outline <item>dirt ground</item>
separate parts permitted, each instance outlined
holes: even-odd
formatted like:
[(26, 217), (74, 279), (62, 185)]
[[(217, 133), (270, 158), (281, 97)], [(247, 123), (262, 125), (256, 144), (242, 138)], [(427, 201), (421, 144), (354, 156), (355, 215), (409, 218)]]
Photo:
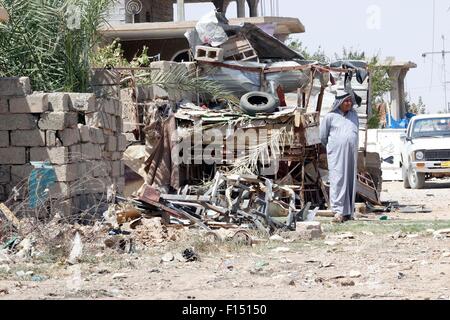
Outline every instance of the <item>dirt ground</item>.
[[(60, 261), (19, 262), (0, 265), (0, 299), (232, 299), (450, 299), (450, 237), (440, 236), (433, 231), (450, 228), (450, 181), (431, 182), (425, 190), (404, 190), (400, 182), (384, 183), (382, 201), (397, 201), (401, 204), (424, 204), (432, 209), (433, 213), (388, 214), (389, 219), (384, 221), (375, 216), (369, 221), (354, 221), (341, 225), (333, 225), (328, 218), (319, 218), (324, 232), (324, 239), (309, 241), (265, 241), (249, 246), (230, 243), (205, 243), (192, 231), (187, 232), (183, 241), (167, 241), (136, 250), (133, 254), (120, 254), (111, 250), (85, 253), (79, 264), (69, 265)], [(193, 247), (201, 260), (191, 262), (179, 261), (161, 262), (162, 256), (168, 253), (178, 254), (188, 247)]]

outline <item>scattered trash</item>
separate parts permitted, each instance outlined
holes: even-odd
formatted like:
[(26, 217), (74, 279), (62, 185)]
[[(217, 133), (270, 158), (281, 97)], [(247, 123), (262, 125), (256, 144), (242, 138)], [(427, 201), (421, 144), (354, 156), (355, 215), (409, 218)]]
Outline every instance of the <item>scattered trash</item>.
[(286, 247), (278, 247), (273, 249), (272, 250), (272, 251), (278, 253), (285, 252), (289, 252), (290, 250), (290, 248)]
[(283, 242), (285, 239), (279, 235), (274, 235), (270, 237), (269, 240), (274, 241)]
[(406, 238), (407, 236), (407, 234), (399, 230), (399, 231), (396, 232), (392, 235), (391, 236), (392, 239), (396, 240), (402, 238)]
[(187, 248), (189, 249), (184, 250), (182, 254), (183, 257), (189, 262), (198, 261), (199, 259), (198, 255), (191, 249)]
[(351, 270), (349, 273), (349, 277), (352, 278), (358, 278), (362, 276), (361, 272), (360, 272), (356, 270)]
[(353, 280), (349, 279), (341, 279), (340, 282), (341, 286), (354, 286), (355, 284), (355, 282)]
[(175, 257), (174, 256), (171, 252), (169, 252), (165, 254), (161, 257), (161, 262), (169, 262), (173, 261)]
[(47, 277), (38, 275), (33, 275), (31, 278), (31, 280), (35, 282), (39, 282), (43, 281), (47, 279)]
[(9, 290), (6, 288), (0, 288), (0, 295), (7, 295), (9, 294)]
[(336, 238), (341, 240), (348, 239), (355, 239), (355, 238), (354, 234), (350, 232), (345, 232), (347, 233), (344, 233), (336, 235)]
[(124, 279), (128, 277), (125, 273), (116, 273), (112, 275), (112, 279), (114, 280), (119, 279)]
[(398, 272), (397, 276), (397, 280), (398, 278), (399, 280), (404, 278), (405, 276), (406, 278), (406, 274), (402, 273), (403, 272)]
[(81, 256), (83, 247), (80, 234), (77, 232), (74, 238), (72, 248), (69, 257), (67, 261), (70, 265), (76, 264)]

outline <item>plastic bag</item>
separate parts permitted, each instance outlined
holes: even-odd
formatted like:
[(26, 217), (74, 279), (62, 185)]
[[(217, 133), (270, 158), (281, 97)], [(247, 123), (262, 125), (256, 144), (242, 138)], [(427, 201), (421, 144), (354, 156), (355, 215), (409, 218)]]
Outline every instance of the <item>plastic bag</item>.
[(196, 26), (196, 31), (203, 44), (208, 44), (214, 47), (220, 46), (228, 40), (228, 36), (223, 28), (220, 24), (215, 11), (212, 11), (201, 18), (198, 22)]

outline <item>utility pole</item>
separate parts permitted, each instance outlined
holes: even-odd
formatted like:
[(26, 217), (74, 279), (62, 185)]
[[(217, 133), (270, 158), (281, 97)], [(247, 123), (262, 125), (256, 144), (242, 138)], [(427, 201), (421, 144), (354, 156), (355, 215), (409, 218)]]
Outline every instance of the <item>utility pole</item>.
[(444, 83), (443, 81), (444, 92), (444, 96), (445, 102), (444, 106), (446, 111), (450, 113), (450, 109), (447, 100), (447, 85), (448, 83), (446, 79), (446, 54), (450, 54), (450, 51), (445, 51), (445, 39), (444, 35), (442, 35), (443, 47), (442, 51), (432, 52), (426, 52), (421, 55), (425, 58), (428, 55), (442, 54), (443, 63)]

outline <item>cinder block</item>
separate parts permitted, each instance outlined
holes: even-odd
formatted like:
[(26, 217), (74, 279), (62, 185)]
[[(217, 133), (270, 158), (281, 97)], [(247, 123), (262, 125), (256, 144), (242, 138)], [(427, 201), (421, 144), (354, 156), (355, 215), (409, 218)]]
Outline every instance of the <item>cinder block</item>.
[(30, 161), (48, 161), (52, 164), (64, 164), (68, 163), (72, 160), (69, 156), (69, 149), (66, 147), (52, 147), (48, 148), (40, 147), (34, 147), (30, 149)]
[(220, 48), (217, 48), (205, 46), (197, 46), (196, 49), (195, 55), (195, 59), (201, 61), (222, 62), (224, 58), (224, 50)]
[[(55, 182), (49, 189), (49, 195), (51, 199), (66, 199), (71, 197), (75, 195), (76, 193), (74, 189), (70, 183), (64, 182)], [(60, 203), (56, 203), (52, 206), (58, 207)]]
[(116, 115), (116, 105), (115, 101), (117, 101), (117, 99), (101, 98), (97, 98), (96, 101), (96, 109), (99, 111), (107, 113), (107, 114)]
[(73, 162), (77, 162), (82, 160), (83, 159), (82, 154), (81, 144), (76, 144), (78, 145), (73, 145), (68, 147), (69, 151), (69, 157), (72, 163)]
[(86, 124), (89, 126), (97, 128), (109, 128), (108, 123), (108, 119), (107, 114), (106, 114), (102, 112), (92, 112), (94, 113), (86, 114), (85, 119), (86, 117)]
[(0, 96), (11, 96), (22, 97), (26, 95), (31, 94), (31, 88), (30, 81), (28, 77), (9, 77), (1, 78), (0, 76)]
[(0, 98), (0, 114), (2, 114), (9, 113), (8, 101), (9, 100), (5, 99)]
[(104, 157), (109, 160), (113, 161), (117, 160), (121, 160), (123, 156), (123, 153), (121, 152), (104, 152)]
[(45, 131), (46, 141), (46, 146), (51, 147), (61, 147), (62, 145), (62, 144), (58, 136), (57, 135), (57, 131), (55, 130), (47, 130)]
[(91, 142), (91, 140), (90, 127), (82, 124), (78, 124), (78, 126), (81, 142)]
[(9, 183), (11, 180), (11, 171), (10, 166), (4, 165), (0, 165), (0, 184), (7, 183)]
[(122, 152), (126, 150), (127, 148), (128, 142), (127, 138), (125, 134), (120, 134), (117, 138), (118, 141), (117, 146), (117, 151)]
[(118, 193), (123, 193), (125, 189), (125, 178), (123, 177), (117, 177), (119, 178), (115, 178), (114, 183), (116, 185)]
[(106, 69), (102, 70), (95, 70), (91, 72), (91, 85), (96, 85), (94, 86), (101, 85), (99, 86), (106, 85), (119, 85), (120, 83), (120, 79), (121, 77), (119, 72), (115, 70), (109, 70)]
[(93, 85), (92, 88), (94, 95), (98, 98), (106, 97), (119, 99), (120, 97), (120, 86), (118, 85), (100, 85), (102, 86), (97, 85)]
[(25, 97), (11, 98), (9, 101), (9, 112), (14, 114), (27, 113), (25, 114), (32, 113), (42, 113), (48, 111), (49, 102), (48, 101), (48, 94), (44, 93), (35, 93)]
[(45, 132), (37, 129), (32, 130), (19, 130), (11, 131), (11, 145), (16, 146), (31, 147), (44, 146), (46, 145), (45, 136)]
[(67, 128), (58, 132), (60, 138), (63, 145), (64, 146), (70, 146), (79, 143), (81, 139), (80, 134), (78, 127), (74, 128)]
[(6, 148), (0, 148), (0, 164), (25, 164), (26, 162), (26, 157), (25, 148), (23, 147), (10, 147)]
[(37, 128), (37, 121), (38, 117), (34, 115), (30, 114), (0, 114), (0, 130), (31, 130)]
[(0, 147), (8, 147), (9, 145), (9, 132), (7, 131), (0, 131)]
[(70, 111), (69, 106), (70, 101), (70, 97), (69, 94), (65, 93), (52, 93), (48, 94), (48, 109), (49, 111), (58, 112), (66, 112)]
[(111, 162), (109, 161), (103, 160), (101, 161), (87, 161), (83, 164), (85, 167), (85, 171), (87, 175), (90, 175), (94, 177), (106, 177), (110, 175), (111, 169)]
[(81, 170), (81, 166), (77, 163), (71, 163), (73, 164), (57, 165), (53, 166), (55, 170), (56, 178), (57, 176), (57, 181), (62, 182), (69, 182), (74, 181), (81, 178), (82, 176), (86, 174)]
[(101, 144), (105, 143), (105, 137), (102, 129), (94, 128), (90, 128), (92, 142), (97, 144)]
[(116, 109), (117, 107), (116, 115), (122, 118), (123, 112), (123, 103), (119, 100), (117, 100), (117, 105)]
[(91, 143), (83, 143), (85, 144), (81, 144), (81, 149), (82, 159), (85, 160), (98, 160), (102, 158), (102, 152), (99, 145), (98, 145)]
[(96, 104), (95, 97), (93, 94), (87, 93), (69, 93), (69, 108), (74, 111), (84, 112), (88, 113), (97, 111), (96, 110)]
[(31, 173), (34, 168), (31, 164), (26, 164), (22, 165), (15, 165), (11, 166), (11, 181), (12, 185), (17, 185), (21, 183), (23, 183), (27, 181)]
[(47, 112), (43, 113), (39, 121), (38, 126), (41, 130), (62, 130), (66, 128), (76, 127), (78, 122), (78, 117), (77, 113), (73, 112)]
[(94, 179), (89, 179), (84, 185), (87, 194), (88, 193), (102, 193), (106, 194), (109, 186), (111, 185), (111, 180), (107, 178), (96, 178)]
[(122, 176), (123, 169), (122, 171), (123, 162), (120, 159), (119, 161), (112, 161), (111, 164), (112, 169), (111, 172), (111, 176), (114, 177), (118, 177)]
[(116, 132), (120, 132), (119, 133), (123, 132), (123, 119), (121, 117), (117, 116), (115, 117), (116, 121)]
[(107, 136), (106, 139), (106, 151), (110, 152), (114, 152), (117, 151), (117, 137), (115, 136)]

